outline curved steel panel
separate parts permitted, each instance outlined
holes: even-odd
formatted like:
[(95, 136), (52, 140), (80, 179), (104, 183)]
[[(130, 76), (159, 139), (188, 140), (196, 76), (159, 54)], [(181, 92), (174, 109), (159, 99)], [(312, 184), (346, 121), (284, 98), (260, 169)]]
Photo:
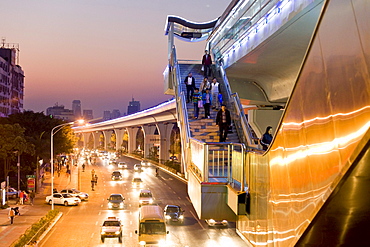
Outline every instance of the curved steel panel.
[(352, 161), (368, 141), (362, 138), (367, 138), (370, 125), (370, 78), (369, 73), (370, 29), (370, 15), (366, 12), (367, 0), (337, 0), (326, 2), (322, 15), (299, 76), (274, 140), (268, 153), (263, 157), (252, 153), (248, 155), (250, 175), (249, 182), (251, 197), (251, 216), (247, 217), (240, 217), (237, 228), (240, 234), (244, 235), (253, 245), (272, 246), (293, 246), (298, 240), (350, 166)]

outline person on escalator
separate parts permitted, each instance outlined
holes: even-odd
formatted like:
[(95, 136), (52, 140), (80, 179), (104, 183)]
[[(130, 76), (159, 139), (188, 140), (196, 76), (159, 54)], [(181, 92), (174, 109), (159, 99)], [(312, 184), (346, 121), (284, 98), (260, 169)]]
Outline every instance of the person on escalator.
[(211, 76), (211, 71), (212, 59), (210, 54), (208, 54), (208, 50), (205, 50), (205, 53), (202, 58), (202, 64), (204, 72), (204, 76), (207, 77), (207, 76)]
[(186, 92), (187, 90), (186, 98), (187, 104), (192, 98), (194, 93), (195, 83), (195, 78), (193, 77), (191, 72), (190, 71), (187, 77), (186, 75), (184, 82), (186, 86)]
[(262, 145), (263, 150), (267, 150), (269, 146), (272, 141), (273, 137), (272, 136), (272, 127), (270, 126), (269, 125), (266, 129), (266, 131), (263, 135), (260, 140), (260, 144)]

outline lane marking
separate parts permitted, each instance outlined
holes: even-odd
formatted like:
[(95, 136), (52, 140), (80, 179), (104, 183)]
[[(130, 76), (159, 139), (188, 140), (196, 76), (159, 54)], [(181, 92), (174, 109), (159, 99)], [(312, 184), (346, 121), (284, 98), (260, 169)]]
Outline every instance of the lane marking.
[(206, 230), (198, 219), (198, 218), (191, 210), (190, 212), (197, 221), (203, 230)]

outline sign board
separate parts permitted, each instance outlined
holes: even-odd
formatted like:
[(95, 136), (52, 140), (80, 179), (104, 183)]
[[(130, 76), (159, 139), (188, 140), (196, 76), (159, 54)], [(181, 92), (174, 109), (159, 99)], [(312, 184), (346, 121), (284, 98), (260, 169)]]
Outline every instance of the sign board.
[(27, 186), (28, 190), (30, 190), (34, 191), (35, 189), (35, 178), (27, 178)]
[(35, 178), (35, 175), (26, 175), (26, 178)]

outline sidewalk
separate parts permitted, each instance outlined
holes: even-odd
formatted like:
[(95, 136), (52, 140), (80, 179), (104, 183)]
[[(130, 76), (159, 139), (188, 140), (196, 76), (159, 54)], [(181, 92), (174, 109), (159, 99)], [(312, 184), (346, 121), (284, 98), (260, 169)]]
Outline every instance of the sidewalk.
[[(49, 172), (44, 175), (45, 180), (36, 196), (33, 207), (27, 201), (25, 205), (16, 205), (16, 200), (9, 200), (8, 202), (9, 208), (5, 209), (0, 209), (0, 246), (10, 246), (24, 234), (28, 228), (30, 228), (33, 224), (37, 222), (51, 210), (51, 206), (45, 202), (45, 197), (51, 194), (51, 177)], [(54, 187), (59, 191), (63, 189), (70, 188), (78, 188), (78, 176), (79, 170), (77, 166), (73, 166), (71, 169), (71, 176), (67, 177), (65, 168), (61, 171), (59, 178), (57, 173), (55, 171), (54, 183)], [(11, 207), (19, 207), (20, 216), (16, 216), (12, 225), (10, 223), (8, 216), (9, 211)]]

